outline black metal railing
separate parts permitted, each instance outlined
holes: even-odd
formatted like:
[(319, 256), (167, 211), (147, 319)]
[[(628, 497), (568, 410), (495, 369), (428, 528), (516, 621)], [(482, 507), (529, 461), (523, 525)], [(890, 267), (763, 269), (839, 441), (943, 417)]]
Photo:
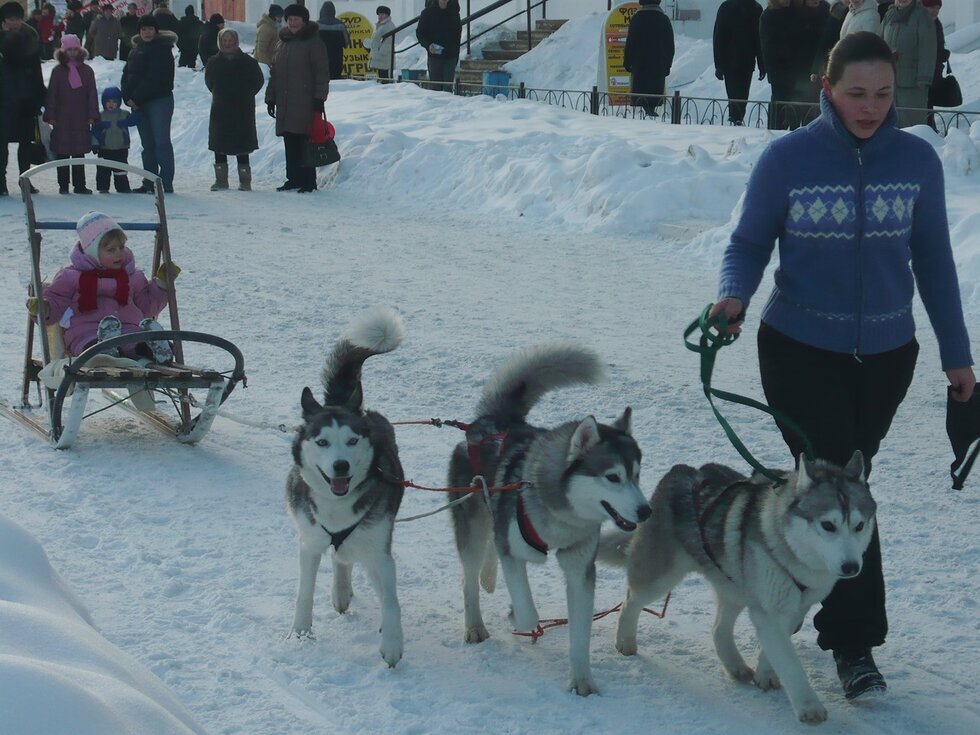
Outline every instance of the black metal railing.
[[(399, 76), (397, 80), (445, 90), (463, 96), (487, 94), (495, 97), (501, 95), (508, 99), (525, 99), (600, 116), (630, 119), (649, 119), (674, 124), (723, 125), (738, 125), (760, 129), (793, 129), (809, 123), (819, 115), (819, 105), (815, 103), (748, 100), (742, 101), (719, 98), (684, 96), (679, 91), (666, 95), (651, 95), (601, 91), (595, 86), (590, 90), (572, 90), (527, 87), (523, 82), (517, 85), (503, 85), (480, 83), (466, 83), (459, 81), (439, 83), (403, 79)], [(914, 112), (945, 137), (951, 129), (969, 129), (973, 123), (980, 121), (980, 111), (898, 108), (900, 112)]]

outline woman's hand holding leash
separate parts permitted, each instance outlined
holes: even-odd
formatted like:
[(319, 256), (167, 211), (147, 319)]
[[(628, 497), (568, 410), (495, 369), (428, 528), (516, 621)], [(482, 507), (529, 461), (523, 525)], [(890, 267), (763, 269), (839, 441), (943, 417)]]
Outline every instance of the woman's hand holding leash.
[(709, 318), (722, 314), (729, 320), (728, 334), (739, 334), (742, 328), (742, 324), (744, 320), (744, 308), (741, 300), (733, 297), (726, 297), (715, 303), (709, 312)]

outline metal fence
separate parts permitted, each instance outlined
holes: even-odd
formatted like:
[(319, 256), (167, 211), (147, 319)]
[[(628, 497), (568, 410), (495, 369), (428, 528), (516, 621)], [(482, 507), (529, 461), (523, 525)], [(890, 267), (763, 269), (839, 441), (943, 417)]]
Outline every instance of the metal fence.
[[(819, 104), (809, 103), (748, 100), (741, 101), (716, 98), (684, 96), (678, 91), (665, 96), (601, 92), (596, 86), (589, 90), (576, 90), (533, 88), (522, 83), (514, 86), (454, 82), (438, 83), (398, 77), (398, 82), (413, 83), (431, 89), (441, 89), (462, 96), (485, 94), (513, 99), (525, 99), (600, 116), (630, 119), (653, 119), (672, 124), (733, 125), (732, 119), (740, 119), (741, 126), (765, 129), (792, 129), (808, 123), (819, 115)], [(939, 133), (945, 136), (950, 129), (969, 129), (972, 123), (980, 121), (980, 111), (898, 108), (902, 111), (916, 112)]]

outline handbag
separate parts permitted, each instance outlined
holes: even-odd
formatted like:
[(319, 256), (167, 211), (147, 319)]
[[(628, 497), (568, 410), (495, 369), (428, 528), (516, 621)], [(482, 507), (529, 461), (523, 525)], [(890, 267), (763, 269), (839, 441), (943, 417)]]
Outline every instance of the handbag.
[(326, 120), (324, 113), (315, 113), (307, 132), (307, 139), (300, 166), (307, 167), (320, 167), (332, 164), (342, 160), (334, 138), (336, 133), (333, 125)]
[(946, 73), (932, 88), (932, 102), (935, 107), (950, 108), (961, 106), (963, 102), (962, 92), (959, 83), (953, 74), (948, 59), (946, 62)]
[(42, 139), (40, 118), (35, 116), (34, 123), (34, 131), (32, 139), (28, 145), (29, 160), (32, 165), (36, 165), (44, 163), (49, 160), (47, 149)]

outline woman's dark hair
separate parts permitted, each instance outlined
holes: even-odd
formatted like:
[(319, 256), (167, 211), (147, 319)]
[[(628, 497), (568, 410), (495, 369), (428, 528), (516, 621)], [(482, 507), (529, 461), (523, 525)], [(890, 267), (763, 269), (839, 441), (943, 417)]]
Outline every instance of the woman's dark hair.
[(843, 75), (846, 66), (850, 64), (860, 62), (881, 61), (889, 63), (895, 71), (895, 56), (891, 48), (881, 37), (874, 33), (866, 31), (862, 31), (847, 35), (834, 46), (829, 55), (826, 71), (826, 76), (831, 84), (836, 84)]

